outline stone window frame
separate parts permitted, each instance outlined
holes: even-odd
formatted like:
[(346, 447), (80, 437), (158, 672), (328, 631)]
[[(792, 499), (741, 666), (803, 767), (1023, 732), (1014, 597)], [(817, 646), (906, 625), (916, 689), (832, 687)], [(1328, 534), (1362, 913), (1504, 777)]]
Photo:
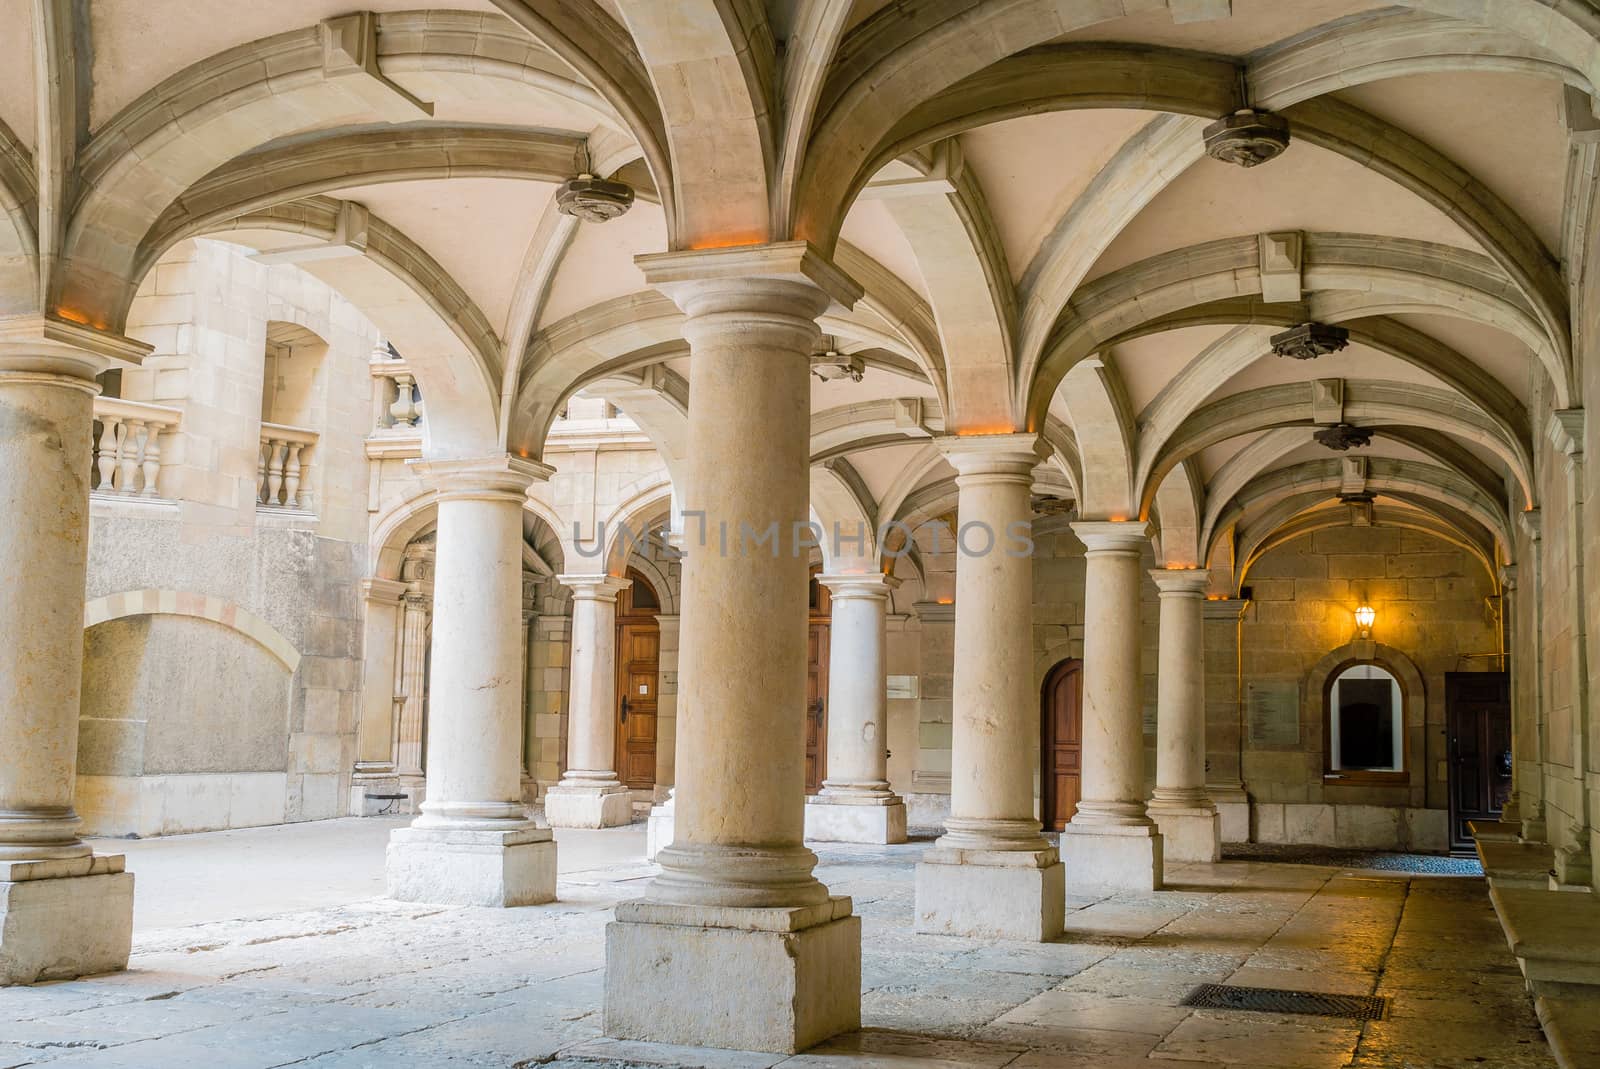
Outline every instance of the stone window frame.
[[(1310, 670), (1306, 689), (1307, 699), (1316, 706), (1310, 710), (1312, 723), (1321, 723), (1323, 787), (1410, 787), (1415, 785), (1419, 772), (1419, 745), (1426, 722), (1426, 689), (1422, 675), (1410, 658), (1400, 651), (1371, 640), (1359, 639), (1328, 653)], [(1373, 664), (1389, 672), (1398, 682), (1401, 693), (1403, 721), (1402, 769), (1398, 771), (1335, 771), (1331, 769), (1331, 720), (1330, 697), (1333, 683), (1344, 670), (1359, 664)]]

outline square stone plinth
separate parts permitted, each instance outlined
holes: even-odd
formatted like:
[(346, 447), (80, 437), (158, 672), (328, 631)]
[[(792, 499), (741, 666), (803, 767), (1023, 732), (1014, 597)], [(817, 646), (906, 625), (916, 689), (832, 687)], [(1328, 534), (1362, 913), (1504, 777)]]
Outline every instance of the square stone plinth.
[(386, 857), (387, 896), (400, 901), (493, 907), (514, 907), (554, 901), (556, 886), (556, 846), (548, 829), (528, 825), (514, 830), (489, 831), (407, 827), (392, 831)]
[(1162, 834), (1153, 826), (1075, 825), (1069, 823), (1061, 833), (1059, 848), (1065, 869), (1066, 892), (1076, 895), (1093, 895), (1129, 891), (1154, 891), (1162, 888), (1164, 852)]
[(671, 845), (675, 832), (675, 807), (671, 804), (663, 804), (652, 807), (647, 819), (646, 860), (654, 861), (657, 854), (662, 848)]
[(805, 811), (805, 839), (815, 841), (878, 844), (902, 843), (907, 841), (907, 817), (905, 803), (897, 799), (889, 804), (856, 804), (824, 800), (819, 796), (809, 799)]
[(1054, 939), (1063, 933), (1065, 908), (1064, 868), (1055, 849), (1035, 851), (995, 851), (955, 850), (936, 847), (927, 850), (916, 869), (914, 927), (918, 932), (1039, 942)]
[(1149, 818), (1156, 822), (1162, 841), (1163, 861), (1215, 863), (1221, 860), (1221, 821), (1216, 810), (1208, 808), (1161, 808), (1152, 805), (1148, 810)]
[(68, 979), (126, 969), (131, 949), (134, 877), (124, 870), (124, 855), (98, 855), (66, 860), (0, 862), (0, 986)]
[(551, 827), (594, 829), (622, 826), (631, 823), (633, 814), (632, 792), (624, 786), (604, 787), (583, 787), (558, 784), (547, 791), (544, 803), (545, 818)]
[(647, 902), (624, 902), (616, 908), (617, 919), (607, 926), (604, 1033), (614, 1038), (696, 1046), (792, 1054), (860, 1026), (861, 926), (846, 896), (816, 906), (793, 909), (743, 909), (660, 905)]

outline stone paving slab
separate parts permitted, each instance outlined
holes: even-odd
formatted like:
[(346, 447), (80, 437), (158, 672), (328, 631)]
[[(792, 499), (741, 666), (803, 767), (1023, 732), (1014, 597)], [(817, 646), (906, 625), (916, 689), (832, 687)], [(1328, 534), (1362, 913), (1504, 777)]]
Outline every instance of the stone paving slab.
[[(1454, 1069), (1554, 1069), (1481, 879), (1373, 874), (1263, 862), (1172, 866), (1178, 891), (1074, 900), (1065, 938), (1039, 945), (922, 935), (912, 931), (912, 872), (920, 845), (883, 848), (820, 848), (819, 876), (836, 892), (853, 895), (863, 920), (863, 1029), (793, 1057), (619, 1042), (601, 1038), (605, 927), (615, 903), (641, 894), (646, 867), (633, 860), (563, 875), (557, 905), (510, 910), (438, 908), (371, 900), (137, 932), (132, 969), (124, 975), (0, 991), (0, 1069), (37, 1065), (107, 1069), (269, 1069), (289, 1065), (328, 1069), (422, 1069), (703, 1067), (707, 1069), (1134, 1069)], [(1195, 1009), (1180, 1004), (1193, 987), (1206, 981), (1386, 996), (1393, 1001), (1388, 1019), (1375, 1023)]]

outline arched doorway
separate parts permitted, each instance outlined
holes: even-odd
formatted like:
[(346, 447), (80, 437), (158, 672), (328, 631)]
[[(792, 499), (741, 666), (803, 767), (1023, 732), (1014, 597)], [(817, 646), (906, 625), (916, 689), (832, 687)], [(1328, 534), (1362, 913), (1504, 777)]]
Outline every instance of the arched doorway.
[(809, 588), (807, 687), (806, 704), (806, 794), (817, 794), (826, 774), (826, 710), (831, 607), (829, 589), (817, 580), (821, 566), (812, 566)]
[(653, 791), (655, 784), (657, 741), (657, 691), (659, 675), (660, 632), (656, 615), (662, 609), (657, 591), (639, 571), (629, 568), (625, 576), (633, 582), (618, 596), (617, 617), (618, 725), (616, 733), (616, 770), (621, 783), (634, 790)]
[(1082, 661), (1069, 658), (1058, 663), (1046, 675), (1041, 691), (1041, 817), (1045, 830), (1061, 831), (1075, 812), (1081, 794), (1082, 696)]

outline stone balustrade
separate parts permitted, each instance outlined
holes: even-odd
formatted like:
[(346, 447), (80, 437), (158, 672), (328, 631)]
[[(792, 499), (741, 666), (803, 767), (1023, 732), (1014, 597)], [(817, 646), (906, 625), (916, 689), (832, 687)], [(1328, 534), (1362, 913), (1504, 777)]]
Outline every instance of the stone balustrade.
[(258, 465), (257, 501), (261, 508), (307, 511), (313, 510), (313, 494), (311, 483), (312, 454), (319, 437), (316, 432), (303, 428), (263, 422), (261, 426)]
[(94, 402), (93, 460), (91, 486), (96, 494), (160, 498), (160, 477), (164, 438), (179, 426), (182, 414), (180, 409), (117, 398), (99, 397)]
[(421, 434), (419, 429), (425, 417), (425, 408), (415, 374), (406, 361), (385, 344), (374, 349), (369, 362), (369, 368), (373, 384), (373, 432), (404, 436)]

